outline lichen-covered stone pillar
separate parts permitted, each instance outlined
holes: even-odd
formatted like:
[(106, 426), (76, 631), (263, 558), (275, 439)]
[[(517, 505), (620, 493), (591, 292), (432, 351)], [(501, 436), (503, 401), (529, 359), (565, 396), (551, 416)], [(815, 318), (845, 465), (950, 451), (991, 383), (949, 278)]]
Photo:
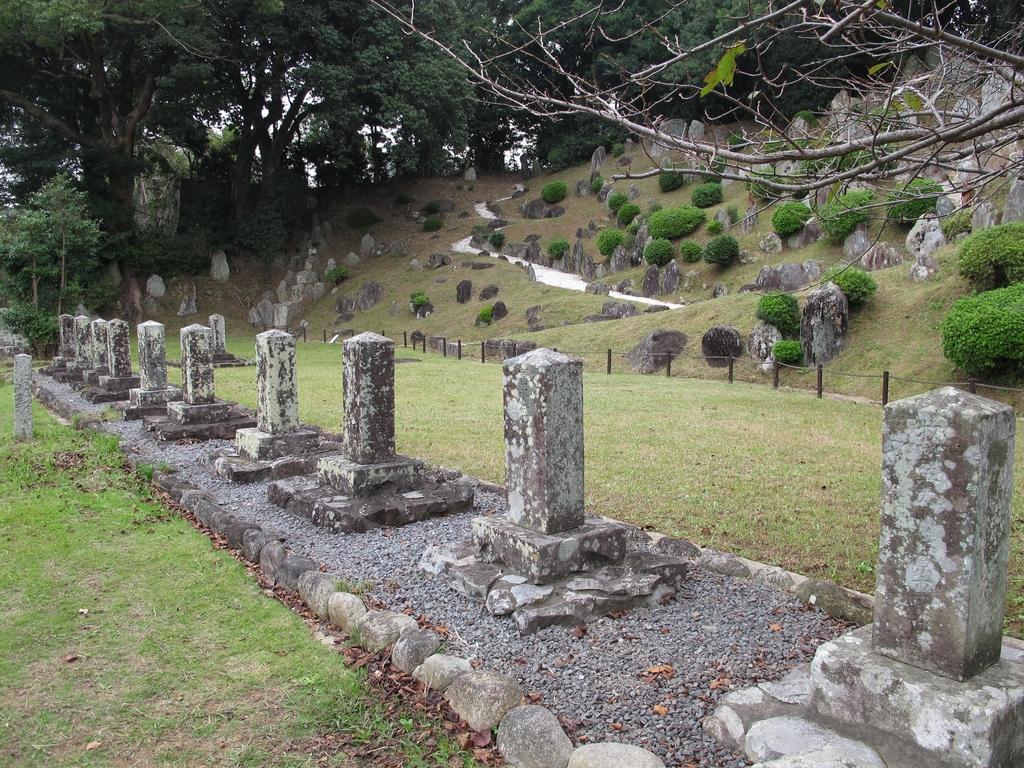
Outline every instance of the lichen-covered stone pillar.
[(107, 322), (107, 347), (108, 365), (111, 377), (120, 378), (126, 378), (132, 375), (130, 348), (130, 328), (126, 321), (119, 319), (115, 319)]
[(278, 330), (270, 330), (256, 335), (258, 409), (257, 429), (270, 434), (279, 434), (295, 430), (299, 427), (298, 411), (296, 365), (296, 341), (291, 334)]
[(219, 314), (213, 314), (208, 317), (209, 325), (213, 335), (213, 354), (218, 355), (222, 355), (226, 354), (226, 326), (224, 316)]
[(584, 459), (582, 362), (548, 349), (538, 349), (504, 361), (504, 430), (506, 453), (508, 519), (518, 525), (545, 533), (557, 533), (578, 527), (584, 523)]
[(214, 402), (213, 333), (210, 328), (197, 324), (193, 324), (180, 329), (182, 388), (184, 402), (189, 405), (207, 404)]
[(76, 345), (75, 326), (75, 316), (66, 313), (59, 316), (59, 355), (66, 360), (72, 360), (75, 356)]
[(167, 375), (165, 329), (164, 325), (155, 321), (147, 321), (137, 325), (140, 369), (140, 390), (149, 391), (163, 390), (167, 388)]
[(108, 369), (109, 365), (107, 341), (107, 321), (102, 319), (95, 319), (90, 324), (91, 361), (93, 369)]
[(872, 647), (877, 653), (961, 682), (994, 665), (1000, 659), (1008, 566), (1014, 451), (1015, 418), (1013, 408), (948, 386), (888, 405), (884, 414), (881, 525)]
[(32, 398), (32, 359), (30, 355), (24, 354), (14, 355), (14, 414), (13, 435), (15, 440), (24, 440), (31, 439), (33, 435)]
[(92, 360), (91, 343), (91, 329), (89, 317), (85, 315), (79, 315), (74, 318), (75, 358), (78, 363), (83, 366), (91, 365)]
[(369, 464), (387, 461), (395, 455), (395, 438), (394, 347), (392, 340), (375, 333), (366, 332), (345, 340), (343, 347), (344, 415), (346, 452), (349, 460), (361, 464)]

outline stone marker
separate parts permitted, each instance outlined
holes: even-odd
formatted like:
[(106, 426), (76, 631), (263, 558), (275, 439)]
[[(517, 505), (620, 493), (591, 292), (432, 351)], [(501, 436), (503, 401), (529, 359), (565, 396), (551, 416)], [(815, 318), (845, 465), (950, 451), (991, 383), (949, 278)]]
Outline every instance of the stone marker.
[(961, 682), (994, 665), (1000, 656), (1009, 553), (1015, 418), (1011, 407), (949, 387), (893, 403), (885, 409), (883, 433), (882, 526), (878, 560), (873, 645), (875, 652)]
[(90, 349), (92, 368), (97, 371), (101, 370), (105, 372), (109, 370), (108, 366), (109, 362), (108, 358), (107, 337), (107, 321), (100, 319), (95, 319), (90, 324)]
[(75, 316), (66, 313), (59, 316), (59, 355), (66, 361), (71, 361), (75, 356)]
[(182, 384), (183, 401), (190, 405), (208, 404), (214, 402), (214, 378), (212, 361), (213, 345), (213, 332), (210, 328), (196, 324), (192, 324), (181, 329), (180, 335)]
[(373, 332), (364, 332), (345, 341), (343, 347), (343, 369), (345, 444), (347, 455), (351, 461), (362, 464), (378, 463), (392, 458), (395, 452), (394, 443), (395, 428), (394, 415), (394, 345), (391, 340)]
[(130, 350), (129, 325), (125, 320), (115, 319), (108, 322), (107, 327), (107, 350), (108, 364), (111, 377), (119, 378), (130, 377), (132, 373)]
[(155, 391), (167, 389), (167, 369), (166, 362), (165, 329), (163, 324), (155, 321), (147, 321), (137, 326), (137, 330), (140, 364), (140, 388), (145, 391)]
[(212, 332), (212, 349), (214, 355), (222, 355), (226, 354), (226, 342), (225, 319), (223, 315), (217, 314), (213, 314), (209, 316), (209, 327)]
[(90, 339), (90, 321), (87, 315), (79, 315), (74, 318), (74, 331), (75, 351), (74, 356), (77, 362), (80, 367), (89, 367), (91, 362)]
[(14, 358), (14, 416), (13, 435), (15, 440), (24, 440), (31, 439), (33, 435), (32, 398), (32, 357), (27, 354), (16, 354)]

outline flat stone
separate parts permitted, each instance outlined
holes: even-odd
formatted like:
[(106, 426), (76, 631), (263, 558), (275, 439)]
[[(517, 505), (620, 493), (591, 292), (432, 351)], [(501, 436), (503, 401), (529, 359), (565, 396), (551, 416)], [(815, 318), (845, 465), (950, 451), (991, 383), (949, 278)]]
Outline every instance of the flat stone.
[(273, 581), (281, 564), (285, 560), (288, 555), (287, 550), (282, 542), (278, 541), (274, 541), (267, 544), (260, 549), (259, 562), (260, 569), (267, 578)]
[(282, 537), (278, 533), (258, 528), (254, 528), (246, 531), (243, 537), (242, 553), (246, 560), (253, 563), (259, 564), (263, 548), (273, 542), (281, 543)]
[(331, 595), (337, 592), (341, 577), (337, 574), (320, 572), (313, 569), (300, 574), (297, 584), (297, 591), (300, 597), (311, 611), (321, 618), (329, 618), (328, 606)]
[(861, 755), (852, 755), (846, 751), (832, 747), (826, 747), (821, 749), (789, 756), (757, 764), (751, 768), (877, 768), (881, 764), (873, 758), (865, 758)]
[(351, 635), (357, 627), (360, 621), (368, 612), (363, 602), (358, 596), (347, 592), (335, 591), (328, 597), (328, 616), (331, 622)]
[(411, 673), (439, 649), (441, 642), (440, 638), (433, 630), (410, 630), (403, 633), (395, 644), (392, 653), (391, 659), (394, 666), (406, 673)]
[(524, 635), (535, 633), (541, 629), (552, 626), (560, 626), (573, 627), (584, 623), (593, 611), (593, 604), (582, 601), (572, 601), (563, 599), (536, 605), (527, 606), (516, 611), (513, 616), (519, 631)]
[(663, 536), (656, 540), (651, 546), (651, 551), (672, 557), (690, 561), (699, 559), (701, 555), (701, 549), (695, 544), (687, 540), (668, 536)]
[(625, 744), (609, 743), (583, 745), (574, 750), (566, 768), (665, 768), (663, 761), (652, 753), (639, 747)]
[(872, 622), (874, 606), (870, 599), (852, 593), (832, 582), (814, 579), (810, 579), (796, 586), (793, 591), (798, 598), (818, 608), (830, 616), (859, 625), (868, 624)]
[(744, 751), (749, 760), (761, 762), (798, 754), (829, 748), (836, 750), (873, 768), (887, 768), (875, 750), (865, 744), (845, 737), (828, 728), (800, 717), (782, 716), (760, 721), (751, 726), (745, 738)]
[(408, 490), (420, 480), (423, 468), (422, 462), (404, 457), (397, 456), (385, 461), (369, 464), (360, 464), (343, 457), (337, 456), (321, 459), (318, 464), (318, 476), (321, 483), (330, 486), (343, 494), (352, 496), (363, 495), (386, 485), (398, 490)]
[(748, 578), (750, 574), (750, 569), (744, 562), (734, 555), (708, 549), (703, 552), (699, 560), (700, 565), (710, 570), (720, 574), (737, 578)]
[(507, 764), (515, 768), (566, 768), (573, 751), (573, 744), (562, 728), (556, 716), (544, 707), (533, 705), (523, 705), (511, 709), (502, 719), (497, 732), (497, 747)]
[(295, 554), (290, 554), (280, 564), (275, 575), (275, 585), (293, 591), (297, 591), (299, 578), (305, 572), (317, 569), (317, 564), (309, 558)]
[(508, 676), (495, 672), (483, 670), (477, 670), (457, 677), (445, 691), (445, 698), (459, 717), (465, 720), (473, 731), (487, 731), (497, 726), (508, 711), (519, 705), (523, 697), (522, 691), (518, 683)]
[(370, 611), (361, 618), (357, 626), (360, 643), (366, 650), (375, 653), (395, 644), (405, 631), (419, 630), (419, 625), (413, 617), (403, 614), (386, 611)]
[(226, 420), (232, 416), (233, 404), (222, 401), (218, 401), (210, 403), (190, 404), (183, 401), (168, 402), (167, 411), (168, 417), (179, 425), (196, 424), (203, 424)]
[(235, 444), (240, 454), (253, 461), (262, 461), (290, 455), (300, 455), (316, 450), (319, 439), (319, 433), (312, 430), (297, 430), (275, 434), (262, 431), (258, 427), (237, 430), (235, 437)]
[(156, 390), (134, 389), (129, 390), (129, 401), (132, 406), (140, 408), (147, 408), (159, 406), (165, 407), (168, 403), (182, 399), (182, 394), (181, 390), (175, 387), (164, 387), (166, 388)]
[(460, 675), (472, 672), (473, 668), (469, 660), (445, 654), (433, 654), (412, 672), (413, 677), (431, 689), (444, 692)]
[(811, 686), (809, 665), (803, 665), (796, 668), (786, 675), (782, 680), (775, 682), (760, 683), (758, 687), (763, 691), (777, 700), (787, 704), (797, 704), (801, 705), (808, 704)]

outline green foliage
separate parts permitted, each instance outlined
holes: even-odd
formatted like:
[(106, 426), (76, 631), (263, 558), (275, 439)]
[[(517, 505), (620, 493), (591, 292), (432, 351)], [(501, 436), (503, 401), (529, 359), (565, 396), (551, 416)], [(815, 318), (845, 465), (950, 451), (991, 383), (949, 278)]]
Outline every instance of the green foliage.
[(504, 233), (498, 231), (494, 231), (488, 236), (488, 241), (492, 247), (499, 250), (502, 248), (506, 239)]
[(441, 212), (442, 206), (441, 202), (436, 200), (430, 200), (421, 209), (421, 214), (429, 216), (438, 214)]
[(440, 230), (443, 226), (443, 221), (441, 217), (437, 215), (428, 215), (423, 222), (423, 229), (427, 232), (434, 232)]
[(565, 199), (568, 193), (566, 182), (558, 181), (547, 183), (542, 189), (541, 196), (544, 201), (549, 204), (555, 204)]
[(654, 213), (663, 209), (664, 206), (660, 203), (656, 201), (651, 201), (649, 204), (648, 213)]
[(630, 225), (640, 213), (640, 207), (634, 203), (624, 203), (618, 210), (618, 223), (622, 226)]
[(344, 266), (339, 265), (326, 270), (325, 275), (324, 275), (327, 281), (337, 285), (344, 281), (348, 276), (348, 269)]
[(1024, 374), (1024, 282), (1012, 286), (985, 292), (956, 301), (942, 323), (941, 334), (944, 355), (959, 368), (974, 376), (1001, 374)]
[(784, 365), (798, 366), (802, 364), (803, 360), (803, 353), (801, 345), (799, 341), (791, 340), (782, 340), (774, 343), (772, 350), (772, 358), (778, 363)]
[(687, 181), (687, 174), (680, 172), (662, 171), (658, 177), (658, 184), (661, 192), (666, 193), (676, 190), (686, 185)]
[(591, 182), (590, 187), (591, 187), (591, 191), (595, 194), (599, 193), (603, 187), (605, 182), (604, 178), (601, 174), (597, 174)]
[(960, 209), (942, 219), (940, 225), (944, 236), (948, 242), (953, 242), (959, 235), (970, 232), (972, 224), (972, 209)]
[(626, 194), (619, 192), (615, 192), (610, 194), (607, 200), (607, 207), (613, 212), (617, 213), (620, 208), (628, 202), (628, 198)]
[(380, 217), (371, 209), (366, 207), (358, 207), (347, 210), (345, 218), (345, 222), (349, 228), (361, 230), (366, 229), (381, 221)]
[(781, 237), (787, 237), (801, 230), (812, 215), (811, 209), (805, 204), (801, 202), (787, 202), (779, 205), (775, 208), (772, 218), (773, 230)]
[(707, 223), (707, 229), (708, 233), (712, 235), (716, 235), (720, 234), (723, 230), (724, 226), (718, 219), (714, 219)]
[(559, 237), (549, 243), (547, 247), (547, 252), (552, 259), (556, 260), (564, 256), (569, 251), (570, 245), (567, 239), (563, 237)]
[(709, 208), (722, 202), (723, 198), (723, 191), (720, 183), (714, 182), (707, 182), (699, 185), (694, 188), (692, 194), (692, 199), (693, 205), (699, 208)]
[(679, 246), (679, 250), (680, 256), (684, 262), (693, 263), (701, 261), (703, 254), (703, 248), (698, 242), (691, 240), (683, 240)]
[(812, 112), (808, 110), (799, 110), (794, 116), (794, 120), (801, 118), (807, 123), (809, 127), (815, 127), (818, 123), (817, 116)]
[(666, 265), (674, 258), (675, 252), (674, 246), (669, 240), (657, 238), (652, 240), (645, 246), (644, 253), (644, 257), (647, 262), (660, 267)]
[(734, 148), (738, 147), (745, 144), (746, 140), (741, 135), (734, 133), (730, 133), (727, 139), (727, 143), (729, 147)]
[(724, 267), (728, 266), (738, 259), (740, 251), (738, 241), (732, 235), (719, 235), (711, 240), (705, 247), (703, 254), (703, 258), (705, 262), (718, 265)]
[(46, 352), (55, 348), (57, 339), (58, 327), (57, 317), (49, 310), (33, 307), (31, 303), (19, 301), (12, 304), (10, 308), (0, 311), (0, 325), (27, 340), (34, 354), (38, 356), (44, 356)]
[(626, 236), (622, 230), (614, 228), (606, 228), (601, 231), (597, 239), (597, 244), (599, 252), (605, 256), (609, 256), (614, 252), (615, 248), (622, 244), (625, 240)]
[(799, 332), (800, 314), (798, 301), (793, 295), (783, 292), (773, 292), (761, 296), (757, 303), (756, 315), (758, 319), (774, 327), (784, 336), (794, 336)]
[(692, 233), (707, 221), (705, 211), (694, 207), (684, 206), (663, 209), (651, 214), (648, 220), (648, 231), (652, 237), (673, 240)]
[(859, 308), (877, 291), (877, 284), (874, 278), (867, 272), (859, 267), (849, 266), (835, 268), (826, 272), (822, 280), (836, 284), (845, 295), (851, 309)]
[(868, 221), (868, 212), (865, 208), (874, 200), (874, 194), (868, 190), (856, 190), (844, 194), (822, 208), (819, 214), (819, 223), (831, 242), (835, 244), (841, 243), (860, 224)]
[(493, 305), (482, 306), (479, 311), (477, 320), (477, 324), (482, 325), (490, 325), (493, 319)]
[(727, 214), (730, 224), (737, 224), (740, 220), (740, 212), (738, 206), (734, 205), (727, 206)]
[(963, 241), (959, 253), (959, 266), (960, 274), (969, 280), (980, 290), (988, 290), (1018, 283), (1024, 282), (1024, 222), (1016, 222), (994, 227), (972, 234)]
[(635, 236), (639, 230), (642, 224), (642, 219), (638, 218), (634, 218), (626, 227), (626, 232), (631, 236)]
[(622, 142), (617, 142), (612, 145), (611, 152), (612, 156), (617, 157), (621, 156), (625, 151), (625, 144)]
[(423, 307), (430, 303), (429, 298), (425, 292), (421, 291), (416, 291), (410, 295), (410, 304), (414, 311), (418, 311)]
[(912, 223), (925, 213), (934, 212), (938, 196), (942, 193), (942, 187), (938, 182), (928, 179), (918, 178), (912, 180), (900, 189), (892, 192), (889, 196), (888, 218), (893, 221), (903, 223)]

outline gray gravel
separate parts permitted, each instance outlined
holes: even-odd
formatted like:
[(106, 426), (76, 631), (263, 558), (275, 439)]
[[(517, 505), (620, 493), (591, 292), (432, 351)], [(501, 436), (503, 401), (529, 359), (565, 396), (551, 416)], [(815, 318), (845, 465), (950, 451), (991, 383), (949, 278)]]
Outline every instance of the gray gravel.
[[(397, 611), (407, 607), (452, 631), (447, 651), (483, 659), (489, 668), (517, 674), (527, 692), (541, 693), (543, 705), (578, 725), (574, 737), (584, 736), (591, 742), (610, 740), (641, 745), (661, 756), (669, 764), (739, 768), (748, 762), (719, 748), (699, 725), (724, 693), (762, 681), (780, 679), (790, 668), (810, 660), (817, 646), (842, 632), (842, 626), (783, 591), (697, 569), (672, 602), (658, 608), (635, 610), (618, 619), (604, 618), (590, 624), (582, 637), (565, 628), (552, 628), (521, 638), (510, 619), (494, 619), (478, 604), (421, 575), (416, 564), (428, 544), (468, 538), (471, 515), (461, 515), (363, 534), (329, 535), (265, 502), (266, 483), (231, 485), (213, 474), (207, 457), (230, 444), (220, 440), (190, 445), (156, 443), (138, 422), (110, 422), (103, 425), (146, 462), (172, 464), (182, 478), (216, 495), (235, 514), (287, 535), (289, 546), (357, 582), (369, 582), (369, 593)], [(505, 501), (497, 494), (479, 491), (475, 513), (502, 511)], [(664, 663), (672, 665), (675, 676), (651, 678), (645, 670)], [(656, 704), (668, 708), (664, 717), (653, 712)], [(48, 388), (64, 388), (48, 380)], [(82, 402), (90, 411), (101, 409)]]

